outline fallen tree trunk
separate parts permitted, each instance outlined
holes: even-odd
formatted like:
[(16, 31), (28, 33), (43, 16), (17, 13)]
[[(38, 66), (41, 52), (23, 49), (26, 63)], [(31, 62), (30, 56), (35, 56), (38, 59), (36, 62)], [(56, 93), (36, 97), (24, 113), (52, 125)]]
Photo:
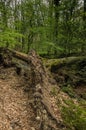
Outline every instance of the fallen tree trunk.
[[(63, 123), (60, 119), (57, 118), (58, 114), (57, 112), (57, 116), (55, 115), (53, 110), (52, 109), (52, 105), (50, 101), (50, 98), (52, 98), (50, 94), (51, 85), (49, 81), (47, 73), (44, 67), (40, 58), (33, 49), (29, 54), (29, 55), (24, 54), (13, 50), (3, 48), (1, 49), (0, 47), (0, 56), (2, 59), (2, 60), (1, 64), (4, 65), (4, 68), (7, 64), (7, 67), (11, 67), (13, 64), (15, 67), (17, 71), (17, 75), (18, 74), (24, 78), (28, 85), (25, 89), (28, 93), (29, 101), (28, 99), (29, 106), (30, 104), (35, 114), (35, 118), (34, 120), (35, 124), (37, 124), (34, 129), (35, 130), (61, 130), (65, 128), (64, 124)], [(22, 62), (25, 62), (24, 65), (19, 66), (20, 68), (16, 65), (16, 60), (14, 64), (13, 59), (14, 58), (24, 61)], [(19, 61), (20, 65), (21, 64), (23, 63)], [(20, 72), (18, 71), (22, 71), (22, 73)], [(21, 70), (18, 70), (19, 69)], [(34, 123), (33, 124), (34, 126)]]
[(54, 67), (55, 69), (55, 70), (65, 66), (70, 66), (70, 65), (75, 63), (75, 64), (80, 61), (86, 61), (86, 56), (80, 56), (76, 57), (70, 57), (64, 58), (54, 59), (50, 59), (46, 60), (48, 59), (44, 60), (44, 65), (50, 69), (52, 72)]
[(58, 59), (54, 59), (48, 60), (45, 64), (51, 72), (54, 78), (59, 86), (65, 86), (69, 85), (75, 87), (82, 85), (80, 86), (82, 86), (86, 85), (86, 56), (81, 56), (79, 57), (71, 57)]

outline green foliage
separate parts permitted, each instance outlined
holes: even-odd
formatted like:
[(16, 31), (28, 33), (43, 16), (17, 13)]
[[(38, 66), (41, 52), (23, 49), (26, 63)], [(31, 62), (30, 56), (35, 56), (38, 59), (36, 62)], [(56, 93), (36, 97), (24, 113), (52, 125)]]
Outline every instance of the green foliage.
[(69, 85), (68, 86), (64, 86), (62, 87), (62, 91), (66, 93), (71, 97), (74, 98), (75, 96), (75, 94), (72, 87)]
[(21, 0), (21, 3), (17, 0), (15, 2), (12, 0), (8, 1), (1, 1), (0, 4), (0, 45), (4, 47), (7, 43), (11, 47), (16, 47), (16, 43), (19, 47), (21, 43), (23, 53), (24, 52), (28, 52), (30, 48), (34, 48), (35, 49), (40, 53), (44, 53), (50, 55), (54, 54), (54, 57), (61, 54), (68, 55), (75, 53), (79, 53), (81, 52), (85, 54), (86, 46), (86, 27), (85, 22), (86, 24), (85, 17), (86, 11), (82, 9), (84, 9), (85, 3), (81, 4), (80, 1), (76, 0), (68, 1), (70, 0), (62, 0), (51, 2), (53, 1), (35, 0)]
[(0, 38), (1, 36), (0, 41), (0, 46), (5, 46), (9, 47), (14, 48), (16, 44), (19, 44), (21, 47), (21, 42), (19, 40), (23, 37), (25, 37), (23, 35), (19, 33), (14, 30), (10, 29), (6, 29), (5, 31), (1, 32), (0, 33)]
[(86, 108), (84, 108), (72, 103), (73, 102), (67, 102), (67, 107), (63, 106), (62, 109), (62, 116), (65, 124), (68, 128), (70, 130), (85, 130), (86, 128)]

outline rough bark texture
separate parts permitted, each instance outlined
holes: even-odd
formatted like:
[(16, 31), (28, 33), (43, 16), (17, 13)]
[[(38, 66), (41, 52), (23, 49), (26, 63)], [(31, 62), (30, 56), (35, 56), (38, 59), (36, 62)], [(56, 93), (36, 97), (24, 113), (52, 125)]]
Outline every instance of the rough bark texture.
[[(26, 109), (26, 114), (28, 114), (29, 115), (25, 117), (23, 116), (25, 115), (20, 116), (20, 118), (19, 122), (17, 119), (19, 118), (18, 115), (16, 118), (14, 113), (14, 117), (8, 113), (7, 116), (10, 117), (10, 122), (7, 118), (8, 128), (6, 123), (3, 127), (0, 127), (4, 130), (8, 130), (6, 129), (13, 130), (56, 130), (60, 130), (65, 129), (65, 127), (61, 119), (60, 112), (56, 104), (55, 103), (55, 99), (53, 102), (54, 97), (52, 97), (50, 91), (51, 93), (52, 88), (55, 87), (54, 83), (50, 83), (48, 75), (45, 68), (44, 67), (40, 58), (33, 49), (28, 55), (27, 55), (14, 51), (6, 49), (0, 48), (0, 69), (4, 71), (6, 68), (6, 75), (6, 79), (9, 78), (9, 82), (6, 83), (9, 84), (10, 81), (10, 83), (10, 89), (13, 89), (12, 84), (13, 83), (15, 83), (15, 88), (17, 91), (16, 96), (20, 97), (21, 98), (16, 101), (15, 99), (15, 103), (18, 102), (20, 99), (21, 101), (20, 105), (18, 106), (19, 102), (17, 105), (14, 110), (14, 106), (16, 105), (13, 106), (14, 112), (18, 107), (22, 107), (22, 111), (19, 111), (23, 113), (23, 109)], [(6, 86), (3, 87), (7, 87), (7, 86), (3, 81), (3, 80), (1, 75), (0, 81), (1, 82)], [(11, 76), (15, 78), (11, 78), (7, 73), (10, 69), (11, 73)], [(24, 108), (22, 103), (23, 99), (25, 101), (26, 107)], [(20, 88), (21, 90), (23, 95), (19, 96), (18, 91), (20, 92)], [(25, 118), (26, 122), (24, 126), (20, 125), (22, 124), (24, 125), (24, 119), (21, 119), (21, 118)], [(8, 91), (7, 89), (6, 94), (9, 95), (9, 90)], [(10, 100), (10, 96), (8, 96), (9, 102)], [(6, 108), (3, 109), (7, 112)], [(23, 86), (21, 87), (17, 87), (17, 85), (19, 86)], [(2, 75), (2, 72), (0, 72), (0, 76), (1, 74)], [(54, 105), (55, 111), (53, 108)], [(15, 81), (12, 79), (16, 79)], [(12, 94), (12, 98), (14, 98)], [(3, 99), (2, 99), (3, 101), (5, 100)], [(9, 106), (11, 104), (10, 102)], [(13, 120), (11, 119), (12, 117), (13, 119)], [(24, 96), (27, 95), (26, 97)], [(15, 120), (14, 122), (12, 121)], [(3, 67), (4, 65), (4, 69)]]

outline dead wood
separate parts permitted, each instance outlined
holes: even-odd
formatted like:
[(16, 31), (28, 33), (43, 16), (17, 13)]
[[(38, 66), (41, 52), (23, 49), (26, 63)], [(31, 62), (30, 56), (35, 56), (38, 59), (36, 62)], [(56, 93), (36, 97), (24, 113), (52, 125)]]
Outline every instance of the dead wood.
[[(22, 78), (24, 78), (27, 85), (25, 89), (27, 90), (28, 96), (29, 98), (28, 103), (32, 108), (34, 112), (35, 116), (35, 123), (38, 125), (34, 127), (36, 128), (34, 129), (45, 130), (63, 130), (61, 129), (65, 128), (63, 123), (58, 119), (57, 118), (51, 109), (51, 105), (49, 101), (50, 99), (50, 97), (49, 90), (47, 89), (50, 84), (49, 82), (47, 73), (42, 63), (41, 58), (37, 55), (35, 51), (33, 50), (27, 55), (13, 50), (7, 49), (1, 49), (0, 52), (3, 60), (2, 61), (3, 63), (4, 59), (5, 51), (7, 56), (6, 59), (6, 60), (10, 59), (8, 64), (10, 64), (12, 65), (13, 60), (11, 59), (15, 58), (23, 61), (24, 63), (25, 61), (24, 65), (19, 61), (21, 65), (20, 65), (18, 69), (18, 66), (14, 66), (16, 67), (17, 74), (24, 77)], [(45, 93), (46, 93), (48, 97), (46, 99)], [(22, 70), (22, 74), (20, 75), (20, 74)], [(8, 58), (9, 57), (11, 58)], [(26, 64), (27, 63), (29, 64)]]

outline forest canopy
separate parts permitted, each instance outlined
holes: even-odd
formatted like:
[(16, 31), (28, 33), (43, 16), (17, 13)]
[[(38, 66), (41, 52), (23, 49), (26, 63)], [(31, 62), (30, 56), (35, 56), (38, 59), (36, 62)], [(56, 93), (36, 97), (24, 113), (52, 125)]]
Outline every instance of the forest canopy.
[(27, 53), (32, 48), (36, 50), (39, 54), (44, 55), (55, 55), (53, 56), (61, 55), (65, 55), (81, 54), (85, 54), (86, 46), (86, 0), (0, 0), (0, 46), (8, 47), (11, 48)]

